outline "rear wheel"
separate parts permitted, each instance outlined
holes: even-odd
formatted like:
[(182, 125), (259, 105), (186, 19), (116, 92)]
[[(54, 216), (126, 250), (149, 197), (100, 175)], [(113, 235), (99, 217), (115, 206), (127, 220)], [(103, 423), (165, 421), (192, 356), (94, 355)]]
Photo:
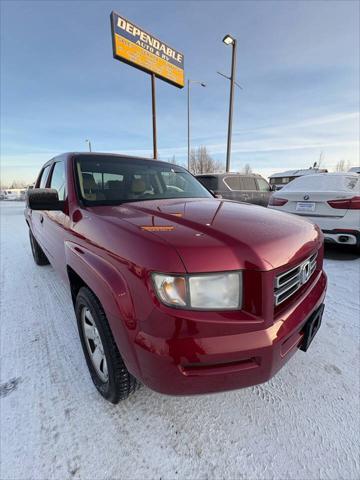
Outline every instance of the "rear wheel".
[(29, 230), (29, 235), (31, 247), (32, 252), (34, 260), (36, 264), (41, 266), (49, 264), (49, 262), (47, 258), (39, 244), (33, 235), (30, 229)]
[(95, 386), (102, 396), (109, 401), (115, 404), (125, 399), (136, 390), (138, 383), (136, 379), (130, 374), (125, 365), (115, 342), (104, 311), (97, 297), (87, 287), (82, 287), (77, 296), (75, 310), (78, 326), (79, 333), (88, 368)]

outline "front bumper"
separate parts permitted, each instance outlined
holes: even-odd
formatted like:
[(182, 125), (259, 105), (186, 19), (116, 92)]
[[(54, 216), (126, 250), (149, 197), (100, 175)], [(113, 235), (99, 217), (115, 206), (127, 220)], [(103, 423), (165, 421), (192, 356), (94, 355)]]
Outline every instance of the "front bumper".
[[(161, 393), (176, 395), (186, 395), (216, 392), (246, 387), (267, 381), (282, 367), (297, 350), (304, 336), (302, 331), (307, 320), (322, 304), (325, 296), (327, 280), (324, 271), (319, 271), (311, 285), (297, 300), (278, 315), (272, 325), (264, 329), (226, 335), (206, 336), (202, 337), (197, 329), (184, 338), (179, 338), (178, 332), (181, 327), (182, 318), (169, 318), (169, 321), (175, 321), (174, 334), (166, 338), (155, 336), (143, 331), (138, 332), (135, 339), (135, 351), (140, 372), (139, 380), (152, 389)], [(221, 334), (221, 325), (218, 326), (217, 332)], [(176, 321), (181, 323), (176, 327)]]

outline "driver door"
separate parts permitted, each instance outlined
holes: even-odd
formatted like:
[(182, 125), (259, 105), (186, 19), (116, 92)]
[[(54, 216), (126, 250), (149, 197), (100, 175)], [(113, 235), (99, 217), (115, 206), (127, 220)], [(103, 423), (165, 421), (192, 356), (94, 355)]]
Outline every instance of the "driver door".
[[(62, 275), (66, 275), (65, 246), (65, 242), (70, 221), (67, 209), (65, 211), (47, 211), (44, 215), (44, 245), (49, 254), (51, 262), (54, 266)], [(67, 197), (67, 191), (66, 168), (64, 161), (59, 161), (54, 164), (49, 183), (49, 188), (57, 190), (59, 199), (61, 201), (65, 201)]]

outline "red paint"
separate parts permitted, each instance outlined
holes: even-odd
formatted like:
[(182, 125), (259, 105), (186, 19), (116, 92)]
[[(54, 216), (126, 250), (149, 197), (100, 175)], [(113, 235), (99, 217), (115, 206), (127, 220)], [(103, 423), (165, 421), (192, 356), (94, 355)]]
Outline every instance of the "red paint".
[[(95, 293), (103, 306), (119, 349), (130, 372), (152, 389), (169, 394), (191, 394), (218, 391), (249, 386), (266, 381), (275, 374), (297, 349), (302, 337), (302, 327), (308, 318), (323, 302), (326, 289), (326, 277), (322, 269), (323, 256), (322, 235), (316, 226), (300, 218), (260, 207), (212, 198), (147, 201), (111, 206), (85, 208), (78, 200), (74, 184), (73, 153), (61, 156), (66, 163), (68, 195), (65, 212), (40, 212), (25, 210), (26, 218), (36, 238), (61, 276), (69, 283), (67, 267), (71, 267)], [(155, 294), (151, 280), (151, 272), (181, 273), (226, 271), (243, 269), (244, 297), (242, 311), (195, 311), (171, 308), (160, 303)], [(300, 263), (315, 251), (319, 252), (315, 275), (290, 299), (274, 309), (274, 276)], [(39, 215), (44, 216), (44, 222), (38, 222)]]

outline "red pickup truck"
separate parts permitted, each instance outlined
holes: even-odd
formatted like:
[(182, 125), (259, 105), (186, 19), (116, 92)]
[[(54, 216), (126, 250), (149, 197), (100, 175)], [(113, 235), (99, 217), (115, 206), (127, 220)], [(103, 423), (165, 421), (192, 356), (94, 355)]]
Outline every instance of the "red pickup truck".
[(317, 226), (300, 218), (254, 205), (215, 198), (184, 168), (164, 162), (116, 155), (93, 153), (66, 153), (47, 162), (41, 170), (34, 189), (29, 191), (25, 213), (34, 260), (39, 265), (51, 263), (70, 287), (82, 346), (93, 382), (101, 394), (113, 404), (125, 398), (135, 389), (139, 381), (157, 391), (168, 394), (197, 394), (245, 387), (269, 380), (299, 348), (306, 351), (321, 323), (327, 276), (323, 271), (323, 237)]

